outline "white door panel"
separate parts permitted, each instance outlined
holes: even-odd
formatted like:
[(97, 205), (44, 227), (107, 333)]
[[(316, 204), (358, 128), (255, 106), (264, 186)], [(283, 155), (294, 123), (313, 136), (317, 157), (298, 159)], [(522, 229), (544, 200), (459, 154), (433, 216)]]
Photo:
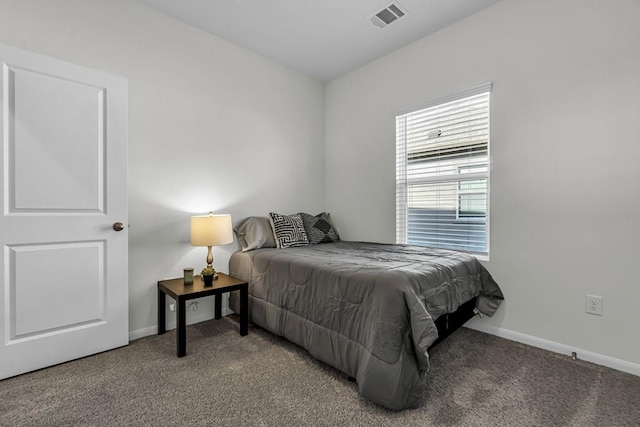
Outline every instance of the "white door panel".
[(0, 220), (0, 244), (4, 250), (0, 262), (0, 360), (0, 379), (128, 344), (127, 228), (119, 232), (113, 230), (112, 223), (127, 223), (126, 159), (127, 141), (127, 82), (121, 78), (39, 55), (0, 45), (0, 61), (2, 68), (2, 84), (0, 88), (0, 129), (2, 137), (0, 190), (3, 204)]
[[(95, 166), (104, 164), (103, 140), (105, 120), (104, 103), (105, 89), (88, 85), (82, 81), (71, 81), (33, 71), (5, 65), (10, 90), (7, 105), (12, 113), (7, 124), (12, 135), (9, 141), (9, 152), (13, 159), (10, 163), (10, 199), (14, 202), (9, 206), (10, 212), (59, 209), (68, 211), (87, 210), (102, 211), (105, 181), (103, 167), (97, 170)], [(48, 102), (41, 102), (44, 97)]]
[[(104, 284), (104, 242), (87, 242), (85, 243), (63, 243), (57, 244), (9, 246), (10, 296), (10, 313), (15, 314), (11, 321), (12, 339), (20, 339), (24, 337), (103, 320), (105, 311)], [(40, 269), (47, 271), (46, 279), (42, 277)], [(34, 269), (35, 264), (39, 269)]]

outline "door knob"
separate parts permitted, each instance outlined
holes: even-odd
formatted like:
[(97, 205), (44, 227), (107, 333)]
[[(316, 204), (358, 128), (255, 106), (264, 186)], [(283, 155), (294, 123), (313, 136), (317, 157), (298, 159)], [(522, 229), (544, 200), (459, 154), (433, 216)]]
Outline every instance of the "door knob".
[(121, 231), (125, 228), (124, 227), (123, 223), (119, 222), (115, 222), (113, 225), (113, 229), (116, 231)]

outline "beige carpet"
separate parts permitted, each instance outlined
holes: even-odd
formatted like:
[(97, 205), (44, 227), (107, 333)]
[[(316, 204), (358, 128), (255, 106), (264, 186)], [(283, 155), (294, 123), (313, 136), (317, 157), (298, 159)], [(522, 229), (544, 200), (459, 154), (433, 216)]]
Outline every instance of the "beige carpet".
[(339, 426), (419, 426), (442, 425), (480, 426), (640, 426), (640, 378), (463, 328), (432, 351), (430, 372), (423, 408), (393, 413), (358, 397), (357, 385), (332, 368), (314, 360), (303, 350), (258, 328), (251, 327), (248, 336), (241, 338), (235, 318), (225, 318), (219, 321), (210, 321), (187, 327), (187, 357), (175, 358), (175, 331), (134, 341), (129, 346), (0, 382), (0, 426), (144, 426), (239, 426)]

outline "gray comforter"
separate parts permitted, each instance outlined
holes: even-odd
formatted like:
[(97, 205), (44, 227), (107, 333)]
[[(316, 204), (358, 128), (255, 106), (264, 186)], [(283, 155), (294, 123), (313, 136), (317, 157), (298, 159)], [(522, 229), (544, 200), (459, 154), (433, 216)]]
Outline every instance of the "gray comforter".
[(439, 334), (433, 321), (440, 315), (453, 312), (463, 303), (478, 295), (477, 309), (491, 317), (503, 299), (501, 291), (488, 272), (474, 257), (456, 252), (410, 246), (341, 241), (333, 243), (286, 249), (262, 249), (231, 255), (230, 274), (249, 281), (250, 317), (252, 322), (305, 348), (316, 358), (331, 365), (356, 379), (361, 396), (394, 410), (418, 407), (422, 402), (429, 361), (427, 350)]

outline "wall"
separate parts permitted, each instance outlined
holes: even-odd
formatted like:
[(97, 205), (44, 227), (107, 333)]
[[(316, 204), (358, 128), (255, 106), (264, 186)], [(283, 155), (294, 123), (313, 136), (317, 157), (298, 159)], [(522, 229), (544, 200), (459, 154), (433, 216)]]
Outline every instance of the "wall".
[[(493, 318), (481, 321), (480, 327), (542, 344), (585, 352), (632, 363), (640, 374), (640, 343), (637, 328), (640, 323), (640, 297), (637, 264), (640, 251), (640, 169), (637, 164), (640, 157), (640, 54), (639, 1), (632, 0), (601, 1), (597, 0), (507, 0), (327, 84), (326, 101), (326, 202), (344, 239), (393, 242), (395, 238), (395, 114), (401, 110), (468, 89), (488, 81), (493, 81), (491, 116), (490, 260), (486, 265), (505, 292), (506, 302)], [(604, 317), (585, 313), (585, 294), (604, 296)]]
[[(0, 4), (0, 43), (29, 50), (125, 77), (129, 83), (129, 152), (130, 330), (133, 336), (154, 333), (156, 324), (156, 280), (179, 276), (185, 266), (204, 267), (207, 248), (192, 248), (189, 243), (189, 216), (209, 212), (230, 213), (235, 221), (249, 215), (266, 215), (271, 210), (290, 213), (302, 210), (316, 212), (322, 209), (324, 170), (324, 84), (161, 14), (134, 1), (68, 0), (3, 0)], [(228, 258), (238, 244), (214, 248), (214, 267), (227, 272)], [(214, 311), (210, 300), (195, 313), (188, 312), (188, 321), (211, 317)]]
[[(390, 242), (395, 238), (394, 115), (400, 110), (493, 80), (492, 109), (491, 255), (487, 266), (503, 288), (507, 301), (494, 318), (481, 321), (489, 327), (543, 339), (639, 364), (640, 352), (636, 328), (640, 321), (640, 295), (634, 263), (640, 251), (640, 179), (638, 135), (640, 131), (640, 32), (636, 25), (640, 3), (633, 0), (507, 0), (328, 84), (326, 92), (326, 128), (323, 84), (128, 0), (3, 0), (0, 4), (0, 42), (126, 77), (129, 81), (130, 331), (150, 334), (156, 324), (155, 281), (180, 274), (182, 266), (202, 266), (206, 249), (189, 247), (189, 215), (211, 211), (231, 213), (235, 219), (272, 210), (285, 212), (330, 210), (343, 238)], [(584, 314), (584, 295), (588, 293), (605, 296), (603, 317)], [(214, 249), (214, 266), (223, 271), (236, 244)], [(188, 315), (211, 316), (210, 304), (201, 304), (198, 312)]]

